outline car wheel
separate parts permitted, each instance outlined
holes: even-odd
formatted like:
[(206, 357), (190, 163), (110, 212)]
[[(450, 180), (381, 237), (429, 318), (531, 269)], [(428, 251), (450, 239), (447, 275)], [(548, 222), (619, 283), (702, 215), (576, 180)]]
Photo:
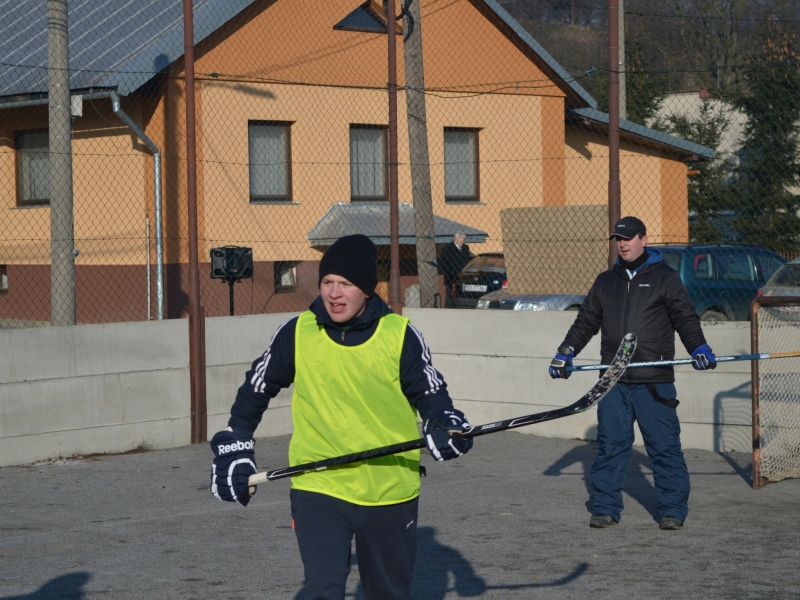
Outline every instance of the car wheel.
[(716, 322), (729, 321), (725, 314), (714, 310), (705, 310), (700, 316), (701, 321), (712, 322)]

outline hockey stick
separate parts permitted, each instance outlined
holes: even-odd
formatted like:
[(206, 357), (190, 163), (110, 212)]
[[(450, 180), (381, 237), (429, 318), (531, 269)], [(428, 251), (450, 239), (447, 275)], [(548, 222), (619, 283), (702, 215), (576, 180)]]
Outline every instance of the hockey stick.
[[(769, 353), (747, 354), (727, 356), (720, 356), (716, 357), (716, 363), (735, 361), (768, 359), (794, 357), (800, 356), (800, 350), (793, 350), (793, 351)], [(690, 364), (695, 361), (691, 358), (631, 363), (626, 368), (651, 367), (655, 367)], [(567, 367), (567, 371), (590, 371), (607, 369), (610, 365), (601, 365), (585, 365), (571, 366)]]
[[(470, 438), (561, 418), (586, 411), (599, 402), (611, 389), (623, 374), (630, 361), (636, 346), (636, 334), (629, 333), (624, 338), (610, 366), (594, 386), (578, 401), (568, 406), (544, 412), (477, 426), (462, 432), (453, 432), (452, 435)], [(321, 471), (331, 466), (347, 464), (400, 453), (426, 447), (425, 438), (420, 438), (396, 444), (318, 461), (255, 474), (250, 476), (248, 485), (253, 486), (270, 481), (292, 476), (311, 471)]]

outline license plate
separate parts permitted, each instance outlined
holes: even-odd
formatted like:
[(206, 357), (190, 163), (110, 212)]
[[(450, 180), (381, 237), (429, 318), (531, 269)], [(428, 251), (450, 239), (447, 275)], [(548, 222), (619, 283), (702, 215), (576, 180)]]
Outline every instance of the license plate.
[(461, 289), (465, 292), (487, 292), (487, 285), (463, 284)]

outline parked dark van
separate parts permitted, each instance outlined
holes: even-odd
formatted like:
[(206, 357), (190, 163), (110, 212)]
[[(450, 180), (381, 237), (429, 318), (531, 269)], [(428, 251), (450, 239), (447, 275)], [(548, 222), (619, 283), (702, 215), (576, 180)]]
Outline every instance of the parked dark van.
[(770, 278), (775, 271), (788, 261), (781, 256), (762, 247), (737, 245), (650, 245), (662, 252), (666, 263), (677, 271), (687, 288), (690, 297), (702, 321), (749, 321), (750, 304), (760, 289)]

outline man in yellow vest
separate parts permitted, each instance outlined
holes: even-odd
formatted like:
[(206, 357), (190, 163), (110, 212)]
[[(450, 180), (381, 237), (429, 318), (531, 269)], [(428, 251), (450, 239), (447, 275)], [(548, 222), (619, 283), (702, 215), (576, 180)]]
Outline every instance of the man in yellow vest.
[[(377, 284), (377, 250), (369, 238), (360, 234), (340, 238), (324, 253), (319, 266), (319, 296), (305, 312), (279, 326), (264, 354), (253, 363), (232, 407), (228, 430), (217, 433), (210, 443), (215, 455), (211, 487), (216, 498), (247, 505), (251, 496), (246, 479), (256, 471), (253, 434), (270, 400), (282, 389), (294, 384), (292, 407), (294, 430), (289, 449), (289, 461), (293, 466), (418, 438), (417, 413), (421, 416), (427, 447), (436, 460), (448, 460), (462, 455), (472, 447), (472, 440), (452, 437), (446, 432), (470, 428), (464, 413), (454, 408), (443, 378), (431, 363), (431, 353), (420, 332), (405, 318), (395, 314), (374, 291)], [(416, 535), (420, 473), (420, 450), (412, 451), (295, 476), (292, 481), (291, 500), (292, 521), (304, 566), (307, 599), (342, 600), (350, 567), (353, 537), (365, 600), (409, 599), (417, 546)]]

